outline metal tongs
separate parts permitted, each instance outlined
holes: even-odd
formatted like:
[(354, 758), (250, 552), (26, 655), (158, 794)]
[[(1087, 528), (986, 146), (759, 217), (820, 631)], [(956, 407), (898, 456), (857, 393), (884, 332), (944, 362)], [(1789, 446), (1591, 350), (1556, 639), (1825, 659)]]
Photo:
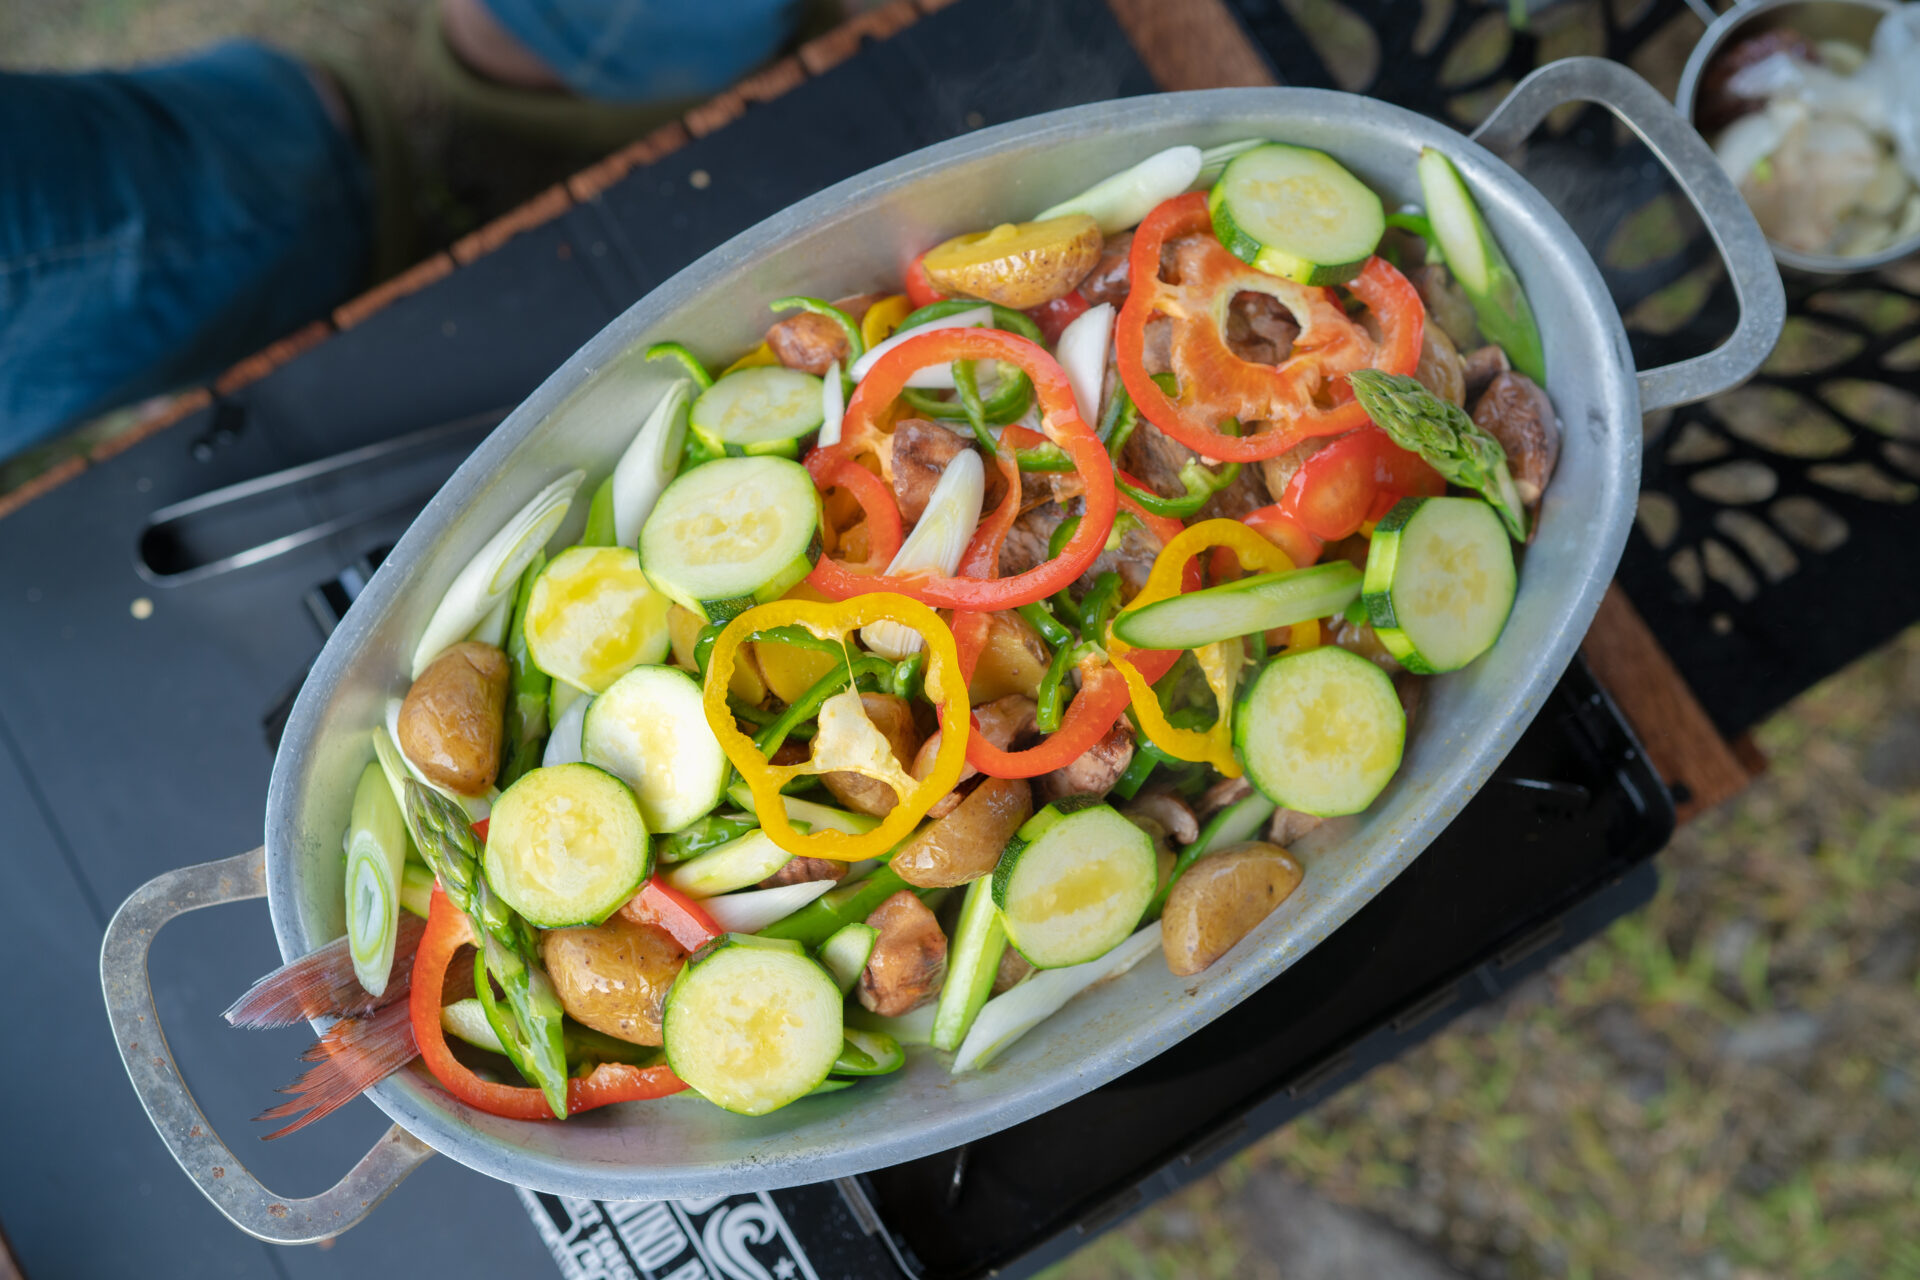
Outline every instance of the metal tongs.
[[(268, 561), (310, 544), (381, 519), (419, 510), (478, 440), (506, 417), (511, 406), (488, 410), (223, 487), (154, 510), (142, 529), (134, 564), (142, 579), (159, 586), (184, 586)], [(360, 488), (391, 488), (396, 475), (402, 483), (410, 476), (418, 477), (397, 496), (374, 500), (281, 533), (286, 522), (321, 505), (315, 482), (360, 479)]]

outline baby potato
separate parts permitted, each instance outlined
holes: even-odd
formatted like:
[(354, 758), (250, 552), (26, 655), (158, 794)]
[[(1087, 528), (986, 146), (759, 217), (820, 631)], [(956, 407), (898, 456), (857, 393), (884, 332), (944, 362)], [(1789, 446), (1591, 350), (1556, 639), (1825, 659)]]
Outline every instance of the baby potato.
[(928, 252), (921, 261), (934, 286), (950, 292), (981, 298), (1013, 309), (1028, 309), (1056, 299), (1073, 290), (1100, 261), (1103, 239), (1095, 220), (1089, 215), (1075, 214), (1036, 222), (1000, 225), (986, 232), (969, 233), (944, 242)]
[(662, 1043), (662, 1009), (668, 991), (685, 962), (685, 954), (666, 932), (648, 924), (636, 924), (617, 914), (601, 925), (551, 930), (541, 938), (542, 958), (566, 1013), (585, 1026), (635, 1044), (656, 1046)]
[(436, 657), (409, 689), (400, 711), (398, 727), (399, 747), (431, 782), (463, 795), (481, 795), (492, 785), (500, 765), (509, 664), (504, 652), (492, 646), (472, 641), (455, 644)]
[(960, 885), (992, 873), (1009, 839), (1032, 814), (1031, 788), (1025, 779), (989, 778), (981, 782), (955, 809), (925, 827), (895, 854), (890, 865), (906, 882), (923, 888)]
[(1048, 668), (1051, 654), (1041, 637), (1025, 619), (1010, 611), (989, 613), (987, 638), (980, 652), (969, 688), (969, 703), (977, 707), (1014, 694), (1037, 698), (1038, 687)]
[(1265, 842), (1249, 842), (1206, 855), (1189, 867), (1169, 892), (1162, 917), (1164, 954), (1170, 971), (1177, 976), (1189, 976), (1203, 971), (1249, 933), (1295, 890), (1304, 875), (1301, 866), (1283, 847)]
[[(914, 722), (911, 705), (904, 699), (893, 695), (863, 692), (859, 698), (867, 717), (885, 738), (901, 769), (906, 770), (914, 759), (921, 743), (920, 733)], [(898, 795), (886, 782), (851, 770), (836, 770), (820, 775), (822, 784), (845, 806), (858, 812), (883, 817), (897, 805)]]

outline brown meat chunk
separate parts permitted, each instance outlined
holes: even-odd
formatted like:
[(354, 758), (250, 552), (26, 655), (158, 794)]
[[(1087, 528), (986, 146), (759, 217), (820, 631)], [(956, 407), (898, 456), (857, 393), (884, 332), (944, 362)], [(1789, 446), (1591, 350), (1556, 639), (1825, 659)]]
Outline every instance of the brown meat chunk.
[[(912, 417), (898, 422), (886, 445), (891, 483), (905, 526), (910, 529), (924, 513), (935, 486), (954, 458), (974, 447), (970, 438), (940, 423)], [(1006, 490), (1006, 481), (997, 466), (989, 464), (985, 469), (982, 511), (991, 511), (1001, 502)]]
[(909, 890), (900, 890), (882, 902), (865, 921), (879, 933), (858, 985), (859, 1002), (868, 1010), (882, 1017), (900, 1017), (937, 996), (946, 970), (947, 940), (932, 912)]
[(818, 376), (824, 375), (836, 359), (844, 366), (851, 351), (847, 337), (836, 321), (811, 312), (800, 312), (781, 319), (768, 329), (765, 340), (782, 366)]
[(1529, 510), (1537, 508), (1557, 461), (1560, 436), (1553, 408), (1544, 391), (1526, 375), (1508, 371), (1495, 377), (1473, 409), (1473, 421), (1498, 440), (1507, 453), (1509, 467), (1521, 498)]
[(757, 887), (768, 888), (825, 880), (838, 881), (844, 878), (847, 872), (847, 864), (839, 861), (806, 857), (794, 857), (776, 873), (760, 882)]
[(1425, 325), (1423, 329), (1423, 346), (1414, 375), (1415, 379), (1438, 398), (1465, 407), (1465, 365), (1454, 344), (1443, 329), (1436, 325)]
[(1130, 255), (1134, 233), (1130, 230), (1105, 238), (1100, 259), (1092, 271), (1078, 286), (1081, 296), (1092, 306), (1109, 303), (1117, 307), (1124, 304), (1130, 288)]
[(1154, 315), (1143, 324), (1142, 367), (1149, 376), (1172, 371), (1173, 366), (1171, 320), (1163, 315)]
[(1510, 370), (1511, 365), (1504, 350), (1496, 345), (1488, 344), (1465, 354), (1463, 358), (1465, 400), (1462, 404), (1471, 405), (1477, 403), (1495, 377)]
[(1271, 503), (1272, 499), (1269, 495), (1259, 467), (1243, 464), (1232, 483), (1217, 491), (1193, 518), (1197, 521), (1217, 518), (1240, 519)]
[(1280, 300), (1267, 293), (1242, 290), (1230, 299), (1225, 337), (1230, 350), (1242, 360), (1264, 365), (1278, 365), (1290, 355), (1300, 330), (1292, 314)]
[(1066, 796), (1086, 794), (1104, 798), (1130, 764), (1134, 753), (1134, 740), (1132, 728), (1123, 716), (1085, 754), (1066, 766), (1042, 775), (1034, 780), (1036, 797), (1044, 804)]

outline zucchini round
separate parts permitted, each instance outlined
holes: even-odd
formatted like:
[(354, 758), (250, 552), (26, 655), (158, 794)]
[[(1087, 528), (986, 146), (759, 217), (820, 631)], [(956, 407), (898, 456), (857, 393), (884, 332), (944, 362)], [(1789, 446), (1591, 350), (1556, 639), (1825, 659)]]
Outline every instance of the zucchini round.
[(1385, 229), (1385, 216), (1380, 197), (1324, 152), (1271, 142), (1242, 153), (1230, 161), (1208, 198), (1216, 236), (1231, 253), (1263, 271), (1315, 287), (1340, 284), (1356, 276), (1376, 249)]
[(700, 394), (690, 408), (689, 428), (716, 453), (736, 455), (768, 454), (791, 457), (797, 453), (799, 439), (820, 428), (823, 418), (821, 379), (804, 372), (773, 364), (742, 368), (725, 375)]
[(620, 780), (593, 765), (577, 763), (530, 770), (493, 805), (484, 853), (484, 869), (489, 884), (502, 900), (538, 928), (600, 923), (626, 902), (646, 877), (651, 863), (647, 827), (632, 791)]
[(694, 957), (677, 977), (664, 1003), (663, 1036), (669, 1066), (693, 1089), (724, 1109), (746, 1115), (763, 1115), (804, 1096), (826, 1079), (845, 1047), (841, 992), (830, 975), (795, 942), (728, 934)]
[(662, 662), (671, 647), (666, 615), (672, 602), (652, 587), (633, 549), (613, 546), (578, 546), (559, 553), (535, 581), (529, 595), (523, 630), (530, 655), (541, 670), (580, 689), (600, 694), (634, 666)]
[(656, 588), (706, 621), (724, 622), (757, 604), (778, 598), (808, 575), (820, 552), (820, 499), (806, 468), (785, 458), (720, 458), (683, 473), (664, 491), (642, 529), (639, 546), (641, 565)]
[(1476, 497), (1403, 498), (1376, 527), (1369, 554), (1362, 600), (1381, 643), (1411, 672), (1434, 675), (1464, 667), (1492, 647), (1503, 630), (1516, 596), (1517, 577), (1507, 530), (1493, 507)]
[(1004, 850), (992, 880), (992, 896), (1012, 945), (1037, 968), (1050, 969), (1085, 963), (1105, 954), (1133, 933), (1157, 888), (1158, 868), (1152, 841), (1144, 831), (1109, 806), (1097, 803), (1063, 812), (1063, 806), (1049, 805), (1027, 821)]
[(631, 786), (649, 830), (661, 834), (678, 832), (714, 808), (722, 798), (731, 767), (705, 717), (701, 687), (693, 677), (671, 666), (642, 666), (628, 672), (590, 705), (581, 735), (584, 761), (606, 770)]
[(1406, 718), (1390, 677), (1373, 662), (1336, 646), (1324, 646), (1269, 660), (1249, 686), (1234, 716), (1234, 746), (1254, 787), (1279, 806), (1323, 817), (1364, 811), (1397, 771), (1404, 747)]

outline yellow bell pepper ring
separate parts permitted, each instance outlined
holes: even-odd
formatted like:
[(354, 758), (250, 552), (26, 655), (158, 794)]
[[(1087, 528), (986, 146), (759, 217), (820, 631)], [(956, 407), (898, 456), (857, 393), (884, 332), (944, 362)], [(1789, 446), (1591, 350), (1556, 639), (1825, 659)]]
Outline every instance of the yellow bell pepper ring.
[[(716, 638), (710, 653), (703, 688), (704, 714), (723, 750), (750, 789), (763, 830), (775, 844), (796, 856), (852, 862), (883, 855), (908, 836), (928, 810), (957, 786), (965, 761), (971, 712), (953, 633), (933, 609), (897, 593), (875, 592), (835, 603), (786, 598), (752, 608), (735, 617)], [(806, 762), (774, 766), (738, 727), (727, 699), (729, 682), (743, 645), (756, 633), (797, 624), (821, 638), (846, 645), (855, 631), (879, 620), (900, 623), (920, 635), (926, 643), (925, 692), (937, 707), (942, 740), (929, 774), (917, 783), (891, 758), (867, 768), (859, 759), (820, 759), (829, 719), (839, 742), (879, 736), (870, 723), (846, 725), (840, 722), (865, 720), (857, 696), (823, 708), (822, 729)], [(896, 791), (897, 803), (876, 828), (860, 836), (828, 829), (803, 834), (789, 822), (779, 793), (795, 777), (851, 768), (887, 782)]]
[[(1241, 777), (1244, 769), (1232, 749), (1231, 708), (1236, 672), (1224, 645), (1208, 645), (1197, 651), (1203, 671), (1221, 709), (1215, 724), (1207, 730), (1180, 729), (1168, 721), (1151, 686), (1125, 655), (1134, 648), (1113, 634), (1109, 644), (1109, 657), (1129, 686), (1134, 712), (1144, 733), (1162, 752), (1180, 759), (1210, 764), (1226, 777)], [(1256, 531), (1235, 520), (1215, 519), (1191, 525), (1166, 543), (1156, 559), (1146, 583), (1122, 613), (1133, 611), (1181, 593), (1184, 570), (1192, 558), (1215, 548), (1225, 548), (1235, 555), (1243, 571), (1286, 572), (1297, 567), (1284, 551)], [(1294, 628), (1294, 647), (1310, 647), (1318, 641), (1317, 620)]]

